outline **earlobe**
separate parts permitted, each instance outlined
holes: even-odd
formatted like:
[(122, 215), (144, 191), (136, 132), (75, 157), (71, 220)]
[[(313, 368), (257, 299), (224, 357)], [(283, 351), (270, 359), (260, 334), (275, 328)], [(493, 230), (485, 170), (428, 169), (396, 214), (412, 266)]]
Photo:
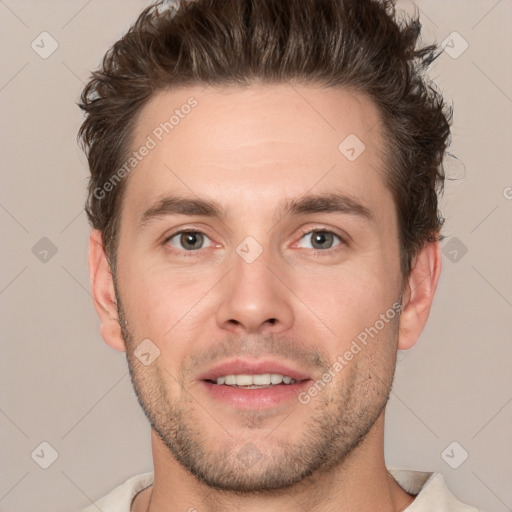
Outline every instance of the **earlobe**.
[(398, 345), (398, 349), (405, 350), (409, 349), (415, 345), (427, 321), (435, 294), (441, 272), (442, 262), (440, 243), (436, 241), (426, 243), (416, 257), (411, 270), (404, 295), (403, 307), (400, 319), (400, 325)]
[(101, 322), (101, 336), (108, 345), (117, 350), (122, 351), (126, 350), (125, 344), (122, 337), (120, 325), (118, 319), (118, 312), (114, 287), (113, 278), (107, 259), (103, 245), (102, 233), (94, 228), (91, 232), (89, 242), (89, 269), (90, 285), (92, 293), (94, 306)]

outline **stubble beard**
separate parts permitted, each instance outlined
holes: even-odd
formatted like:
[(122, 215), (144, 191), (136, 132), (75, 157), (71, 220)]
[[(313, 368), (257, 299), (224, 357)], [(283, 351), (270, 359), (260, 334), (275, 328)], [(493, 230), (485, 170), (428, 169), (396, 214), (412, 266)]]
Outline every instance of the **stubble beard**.
[[(310, 475), (325, 473), (338, 466), (362, 443), (385, 408), (390, 395), (396, 361), (396, 350), (390, 351), (386, 361), (379, 366), (370, 362), (370, 358), (360, 357), (350, 362), (353, 368), (348, 377), (336, 383), (332, 382), (316, 397), (315, 404), (302, 405), (297, 400), (297, 406), (314, 408), (305, 424), (299, 441), (286, 441), (286, 436), (281, 436), (279, 442), (272, 443), (272, 434), (261, 443), (257, 431), (262, 424), (268, 428), (268, 424), (255, 410), (243, 414), (247, 435), (242, 439), (227, 433), (222, 424), (222, 417), (215, 417), (215, 411), (209, 411), (210, 417), (180, 381), (182, 393), (179, 397), (171, 397), (166, 384), (178, 379), (154, 363), (145, 368), (134, 354), (136, 342), (118, 296), (117, 301), (122, 335), (126, 345), (127, 361), (132, 382), (138, 401), (151, 425), (176, 461), (200, 482), (213, 489), (242, 494), (268, 493), (296, 485)], [(392, 343), (389, 337), (393, 336), (393, 343), (398, 332), (398, 318), (387, 330), (388, 339), (375, 339), (372, 343)], [(293, 411), (287, 419), (272, 422), (277, 425), (274, 435), (282, 428), (290, 428), (293, 418)]]

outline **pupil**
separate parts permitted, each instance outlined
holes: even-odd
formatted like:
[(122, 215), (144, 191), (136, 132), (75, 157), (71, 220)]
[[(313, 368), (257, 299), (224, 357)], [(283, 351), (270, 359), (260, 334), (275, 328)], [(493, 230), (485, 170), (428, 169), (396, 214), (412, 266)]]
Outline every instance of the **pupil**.
[(320, 248), (326, 248), (324, 245), (327, 243), (328, 246), (330, 241), (332, 244), (332, 236), (334, 236), (330, 233), (323, 232), (319, 231), (314, 237), (313, 235), (313, 245), (317, 244), (316, 243), (320, 244)]
[(186, 234), (182, 234), (181, 239), (182, 244), (185, 248), (193, 250), (194, 249), (200, 248), (202, 240), (202, 234), (200, 233), (184, 233)]

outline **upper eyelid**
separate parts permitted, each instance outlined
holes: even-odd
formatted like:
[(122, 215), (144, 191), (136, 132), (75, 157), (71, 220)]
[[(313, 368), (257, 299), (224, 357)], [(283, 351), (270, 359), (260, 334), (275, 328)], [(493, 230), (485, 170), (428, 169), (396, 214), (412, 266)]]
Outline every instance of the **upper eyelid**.
[[(305, 236), (315, 232), (324, 232), (333, 234), (335, 236), (339, 239), (340, 243), (340, 244), (347, 245), (349, 237), (347, 236), (342, 235), (331, 229), (326, 229), (312, 228), (314, 229), (309, 229), (305, 231), (301, 232), (301, 236), (299, 240), (299, 241)], [(327, 252), (329, 249), (325, 250), (321, 252)], [(331, 249), (335, 249), (334, 246), (333, 248), (329, 248)], [(314, 250), (319, 251), (318, 249), (314, 249)]]
[(172, 239), (175, 237), (184, 233), (196, 233), (204, 235), (205, 237), (209, 239), (212, 244), (215, 244), (214, 240), (208, 234), (201, 230), (197, 229), (181, 229), (178, 231), (174, 232), (169, 235), (165, 235), (163, 238), (163, 243), (166, 244)]
[(188, 233), (199, 233), (211, 238), (204, 230), (196, 228), (180, 228), (179, 230), (175, 231), (173, 231), (169, 234), (165, 234), (163, 237), (164, 242), (165, 242), (179, 234)]
[(311, 228), (300, 232), (301, 236), (303, 236), (316, 232), (324, 232), (333, 234), (341, 239), (345, 238), (334, 230), (326, 228)]
[[(345, 235), (341, 235), (331, 228), (323, 227), (313, 227), (311, 228), (305, 228), (300, 231), (300, 240), (305, 236), (315, 232), (323, 232), (330, 233), (334, 235), (339, 239), (341, 243), (346, 244), (349, 237)], [(185, 233), (198, 233), (206, 236), (213, 243), (217, 243), (205, 232), (200, 229), (196, 228), (182, 228), (164, 237), (164, 243), (168, 243), (171, 239), (178, 235)], [(186, 252), (192, 252), (191, 250)]]

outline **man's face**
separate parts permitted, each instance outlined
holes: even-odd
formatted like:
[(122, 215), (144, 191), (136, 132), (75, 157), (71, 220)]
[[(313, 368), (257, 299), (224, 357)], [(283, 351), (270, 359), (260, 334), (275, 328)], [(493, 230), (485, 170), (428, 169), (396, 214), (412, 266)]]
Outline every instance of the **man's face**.
[[(377, 109), (369, 99), (356, 93), (310, 86), (270, 85), (220, 89), (196, 87), (157, 93), (142, 111), (135, 129), (134, 152), (151, 138), (156, 144), (129, 175), (122, 206), (117, 271), (117, 294), (131, 375), (141, 406), (172, 455), (184, 468), (212, 487), (245, 492), (289, 486), (317, 470), (326, 470), (341, 461), (366, 435), (383, 412), (390, 390), (395, 366), (399, 319), (389, 311), (400, 301), (401, 282), (397, 220), (391, 193), (383, 182), (381, 153), (384, 142)], [(217, 377), (235, 374), (278, 374), (295, 377), (296, 383), (252, 389), (214, 383)], [(133, 352), (147, 338), (161, 353), (150, 365), (144, 365)], [(214, 202), (223, 212), (222, 218), (178, 201), (164, 201), (171, 196), (175, 199)], [(157, 128), (179, 109), (179, 121), (168, 134)], [(343, 208), (333, 208), (335, 194), (353, 200)], [(192, 95), (198, 103), (194, 108), (181, 108)], [(317, 199), (289, 209), (310, 195)], [(365, 145), (364, 152), (355, 142), (354, 135)]]

